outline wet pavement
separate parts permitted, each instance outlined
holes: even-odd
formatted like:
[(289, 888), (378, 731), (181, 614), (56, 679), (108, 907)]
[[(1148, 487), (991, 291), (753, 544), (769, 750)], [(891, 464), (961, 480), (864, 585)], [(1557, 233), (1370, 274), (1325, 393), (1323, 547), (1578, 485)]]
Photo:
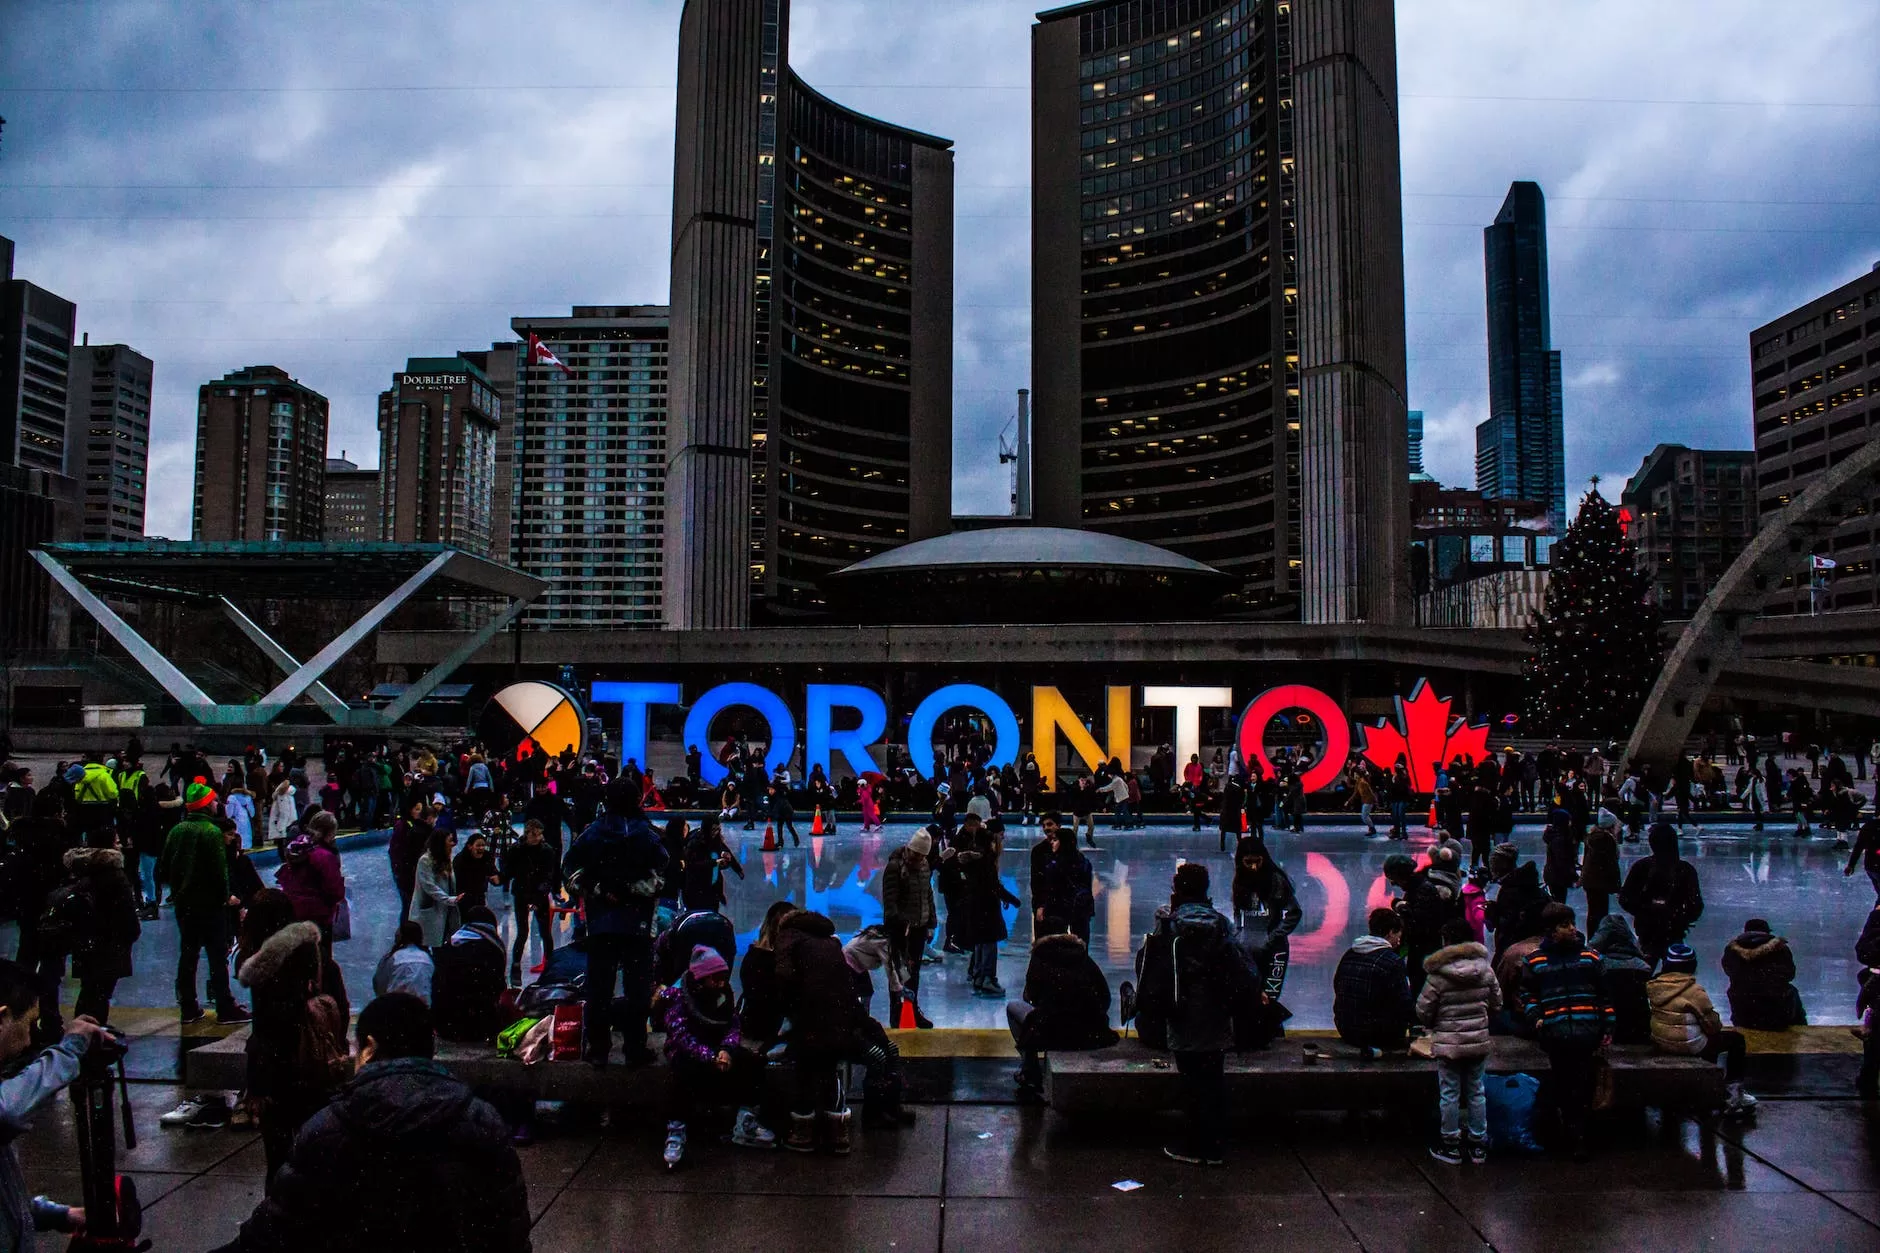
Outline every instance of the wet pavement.
[[(1857, 991), (1852, 946), (1875, 897), (1866, 876), (1842, 877), (1844, 858), (1824, 836), (1806, 840), (1740, 826), (1707, 826), (1701, 838), (1685, 839), (1682, 851), (1698, 868), (1707, 909), (1688, 940), (1699, 952), (1701, 979), (1727, 1016), (1726, 981), (1717, 962), (1724, 946), (1753, 915), (1767, 918), (1795, 947), (1801, 995), (1814, 1023), (1851, 1023)], [(1292, 941), (1292, 965), (1283, 999), (1299, 1029), (1331, 1026), (1331, 974), (1342, 952), (1363, 929), (1368, 906), (1383, 899), (1382, 862), (1402, 845), (1366, 839), (1360, 826), (1327, 826), (1300, 835), (1270, 834), (1269, 847), (1293, 878), (1305, 915)], [(845, 935), (880, 919), (879, 876), (887, 856), (918, 828), (912, 823), (892, 825), (884, 836), (861, 837), (854, 828), (769, 855), (761, 851), (761, 832), (728, 832), (747, 876), (729, 878), (729, 907), (743, 946), (753, 938), (766, 907), (779, 898), (829, 914)], [(1167, 895), (1172, 870), (1186, 859), (1209, 867), (1217, 905), (1227, 909), (1231, 854), (1220, 852), (1215, 832), (1192, 833), (1184, 824), (1113, 833), (1100, 827), (1097, 849), (1088, 851), (1099, 881), (1091, 947), (1113, 984), (1131, 975), (1133, 953)], [(358, 837), (344, 841), (342, 855), (352, 901), (354, 939), (335, 947), (356, 1005), (362, 1003), (376, 963), (391, 942), (398, 909), (382, 838)], [(954, 956), (922, 973), (922, 1008), (941, 1027), (1003, 1027), (1003, 1003), (974, 997), (966, 981), (965, 957)], [(167, 910), (162, 921), (148, 924), (135, 952), (136, 975), (118, 986), (118, 1004), (151, 1007), (171, 1006), (177, 932)], [(1038, 838), (1036, 828), (1011, 828), (1003, 864), (1004, 881), (1027, 905), (1007, 912), (1013, 937), (1001, 948), (1000, 979), (1015, 996), (1022, 984), (1031, 938), (1027, 879), (1029, 847)], [(1541, 858), (1539, 827), (1523, 827), (1515, 837), (1525, 857)], [(501, 892), (491, 891), (506, 942), (513, 934), (513, 916)], [(11, 926), (0, 928), (0, 952), (12, 952)], [(1411, 851), (1427, 848), (1428, 835), (1413, 830)], [(1625, 863), (1646, 852), (1642, 844), (1622, 848)], [(273, 865), (263, 857), (263, 878), (272, 883)], [(1583, 909), (1583, 896), (1575, 890), (1569, 902)]]

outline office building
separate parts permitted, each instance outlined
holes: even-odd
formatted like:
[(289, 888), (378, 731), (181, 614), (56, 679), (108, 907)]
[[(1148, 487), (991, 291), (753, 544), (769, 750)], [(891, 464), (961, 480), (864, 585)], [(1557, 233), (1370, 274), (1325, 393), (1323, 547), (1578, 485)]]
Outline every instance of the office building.
[[(1758, 519), (1782, 509), (1838, 457), (1876, 437), (1874, 430), (1880, 411), (1880, 264), (1874, 270), (1796, 309), (1754, 332), (1750, 339)], [(1815, 606), (1824, 610), (1871, 607), (1880, 602), (1874, 564), (1880, 553), (1879, 508), (1848, 518), (1818, 554), (1834, 561)], [(1810, 612), (1810, 576), (1803, 554), (1772, 595), (1769, 612)]]
[(671, 629), (736, 628), (755, 621), (811, 618), (826, 611), (820, 580), (855, 561), (949, 528), (951, 494), (953, 171), (952, 143), (857, 113), (815, 92), (789, 69), (789, 0), (688, 0), (681, 17), (673, 212), (670, 421), (666, 491), (673, 525), (666, 529), (664, 619)]
[(1620, 493), (1621, 519), (1636, 550), (1637, 568), (1651, 575), (1656, 602), (1667, 618), (1689, 617), (1755, 535), (1757, 526), (1755, 456), (1750, 450), (1698, 450), (1675, 444), (1659, 444), (1645, 459)]
[(1403, 272), (1393, 7), (1384, 0), (1307, 0), (1284, 6), (1245, 0), (1099, 0), (1043, 13), (1033, 31), (1033, 519), (1044, 525), (1093, 528), (1171, 549), (1236, 577), (1240, 609), (1323, 622), (1402, 620), (1406, 615), (1407, 477)]
[(341, 457), (326, 459), (324, 477), (324, 538), (327, 543), (371, 543), (379, 541), (381, 530), (381, 478), (378, 470), (362, 470), (341, 451)]
[(1424, 425), (1424, 412), (1413, 410), (1407, 413), (1407, 462), (1410, 483), (1432, 483), (1436, 481), (1425, 470), (1423, 459)]
[(320, 542), (324, 536), (324, 471), (328, 424), (328, 400), (274, 365), (243, 367), (199, 388), (192, 538), (199, 541), (251, 541)]
[(496, 440), (502, 417), (501, 402), (487, 373), (460, 355), (443, 358), (411, 358), (379, 400), (380, 461), (382, 482), (381, 538), (387, 542), (445, 544), (482, 557), (491, 554)]
[(1490, 404), (1490, 418), (1477, 427), (1476, 486), (1486, 497), (1545, 500), (1556, 530), (1563, 533), (1567, 524), (1561, 370), (1560, 354), (1551, 347), (1545, 205), (1541, 189), (1533, 182), (1514, 182), (1495, 221), (1484, 233)]
[(13, 277), (14, 241), (0, 236), (0, 462), (67, 477), (66, 451), (68, 394), (76, 315), (76, 305), (23, 279)]
[(508, 437), (514, 506), (510, 563), (553, 584), (525, 613), (526, 625), (556, 629), (661, 626), (666, 496), (670, 310), (663, 306), (577, 306), (566, 317), (516, 317), (511, 324), (523, 341), (535, 334), (569, 370), (523, 362)]
[(144, 537), (153, 364), (149, 358), (125, 345), (90, 345), (87, 341), (73, 349), (69, 389), (66, 460), (68, 476), (75, 480), (82, 517), (81, 538), (88, 542), (132, 542)]
[[(1556, 539), (1546, 505), (1540, 502), (1490, 499), (1475, 490), (1445, 488), (1431, 481), (1410, 485), (1411, 582), (1419, 597), (1457, 583), (1511, 570), (1548, 568)], [(1424, 618), (1422, 625), (1435, 624)]]

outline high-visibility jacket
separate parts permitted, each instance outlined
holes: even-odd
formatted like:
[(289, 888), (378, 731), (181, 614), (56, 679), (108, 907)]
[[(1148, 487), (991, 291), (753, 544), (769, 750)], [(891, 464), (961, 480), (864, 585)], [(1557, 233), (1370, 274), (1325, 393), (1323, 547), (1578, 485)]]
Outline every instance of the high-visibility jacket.
[(73, 794), (77, 804), (116, 805), (119, 798), (119, 788), (108, 769), (102, 763), (87, 763), (84, 768), (83, 777), (74, 785)]

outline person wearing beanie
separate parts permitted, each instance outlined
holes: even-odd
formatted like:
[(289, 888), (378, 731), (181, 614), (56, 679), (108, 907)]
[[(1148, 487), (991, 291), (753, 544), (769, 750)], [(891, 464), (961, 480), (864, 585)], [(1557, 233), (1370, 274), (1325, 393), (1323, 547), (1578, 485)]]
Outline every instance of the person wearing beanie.
[(1720, 962), (1730, 981), (1727, 991), (1734, 1026), (1751, 1030), (1782, 1031), (1808, 1022), (1795, 982), (1797, 971), (1793, 953), (1785, 938), (1774, 934), (1770, 923), (1760, 917), (1746, 921), (1743, 932), (1727, 945)]
[(916, 832), (905, 846), (891, 853), (885, 865), (881, 883), (883, 924), (894, 959), (902, 971), (900, 992), (890, 991), (888, 1025), (897, 1028), (901, 1022), (903, 1002), (911, 1006), (916, 1028), (931, 1029), (932, 1023), (919, 1009), (920, 974), (925, 947), (937, 920), (932, 884), (932, 836), (924, 829)]
[(731, 1105), (737, 1109), (729, 1139), (739, 1147), (774, 1149), (776, 1135), (762, 1124), (754, 1111), (765, 1065), (756, 1053), (744, 1047), (739, 1018), (730, 985), (727, 959), (708, 945), (695, 946), (683, 978), (659, 992), (653, 1015), (665, 1031), (664, 1053), (673, 1073), (664, 1157), (668, 1169), (676, 1169), (686, 1157), (689, 1126), (708, 1110)]
[(250, 1016), (235, 1002), (230, 984), (227, 957), (231, 941), (228, 907), (232, 900), (224, 836), (215, 819), (216, 793), (201, 780), (188, 783), (183, 794), (183, 819), (168, 832), (156, 870), (158, 884), (167, 884), (180, 935), (175, 987), (182, 1023), (189, 1024), (204, 1018), (197, 986), (198, 956), (206, 952), (210, 995), (215, 1004), (218, 1023), (246, 1022)]
[(1155, 930), (1146, 940), (1138, 961), (1141, 974), (1136, 1017), (1144, 1037), (1163, 1032), (1180, 1076), (1184, 1117), (1182, 1139), (1163, 1148), (1166, 1157), (1192, 1165), (1221, 1165), (1228, 1110), (1224, 1070), (1225, 1051), (1234, 1045), (1233, 1012), (1236, 1006), (1254, 1001), (1260, 994), (1254, 975), (1233, 945), (1231, 923), (1211, 906), (1207, 866), (1188, 861), (1175, 870), (1169, 904), (1157, 910)]
[[(605, 792), (606, 810), (573, 842), (564, 860), (564, 870), (582, 896), (586, 915), (588, 968), (584, 991), (585, 1054), (592, 1065), (605, 1065), (611, 1052), (613, 1026), (621, 1027), (628, 1065), (641, 1066), (654, 1060), (645, 1043), (648, 1006), (651, 1000), (654, 908), (670, 863), (665, 847), (641, 810), (638, 792), (625, 780), (615, 780)], [(610, 1023), (616, 980), (622, 980), (628, 1009), (624, 1022)]]
[(1497, 885), (1496, 895), (1486, 905), (1485, 920), (1494, 933), (1493, 953), (1498, 969), (1503, 955), (1511, 944), (1543, 936), (1540, 915), (1549, 901), (1541, 885), (1538, 867), (1532, 861), (1521, 862), (1518, 849), (1512, 842), (1497, 846), (1490, 858), (1490, 869)]
[(1663, 956), (1660, 973), (1646, 984), (1646, 993), (1651, 1009), (1651, 1037), (1654, 1047), (1667, 1054), (1702, 1057), (1706, 1062), (1724, 1058), (1728, 1095), (1724, 1111), (1732, 1117), (1750, 1113), (1757, 1101), (1742, 1090), (1741, 1077), (1747, 1042), (1739, 1032), (1725, 1029), (1711, 1000), (1696, 979), (1697, 957), (1689, 946), (1679, 943), (1669, 946)]

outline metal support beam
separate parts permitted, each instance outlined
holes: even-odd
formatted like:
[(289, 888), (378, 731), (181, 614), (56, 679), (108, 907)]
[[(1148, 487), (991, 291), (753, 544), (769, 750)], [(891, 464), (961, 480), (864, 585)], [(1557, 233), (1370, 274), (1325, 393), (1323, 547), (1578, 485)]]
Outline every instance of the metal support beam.
[(1817, 542), (1880, 489), (1880, 440), (1870, 440), (1832, 466), (1779, 513), (1764, 522), (1760, 531), (1710, 592), (1672, 650), (1642, 710), (1627, 747), (1627, 760), (1666, 768), (1679, 758), (1714, 684), (1726, 670), (1741, 669), (1744, 629), (1761, 615), (1771, 582), (1786, 564), (1807, 558)]
[(463, 642), (403, 693), (380, 714), (388, 726), (396, 724), (405, 717), (447, 677), (455, 671), (519, 617), (530, 602), (518, 600)]
[(34, 550), (31, 555), (57, 585), (93, 617), (188, 713), (199, 721), (206, 721), (213, 717), (217, 704), (177, 667), (160, 653), (103, 601), (86, 588), (72, 573), (42, 551)]
[[(287, 674), (292, 675), (303, 665), (232, 602), (226, 597), (220, 597), (220, 603), (225, 613), (239, 630), (266, 655), (271, 662)], [(315, 681), (308, 690), (317, 705), (327, 712), (337, 723), (344, 725), (355, 712), (323, 682)]]
[(303, 665), (298, 668), (258, 702), (254, 708), (257, 721), (265, 723), (277, 716), (418, 591), (449, 564), (455, 554), (446, 552), (438, 555)]

